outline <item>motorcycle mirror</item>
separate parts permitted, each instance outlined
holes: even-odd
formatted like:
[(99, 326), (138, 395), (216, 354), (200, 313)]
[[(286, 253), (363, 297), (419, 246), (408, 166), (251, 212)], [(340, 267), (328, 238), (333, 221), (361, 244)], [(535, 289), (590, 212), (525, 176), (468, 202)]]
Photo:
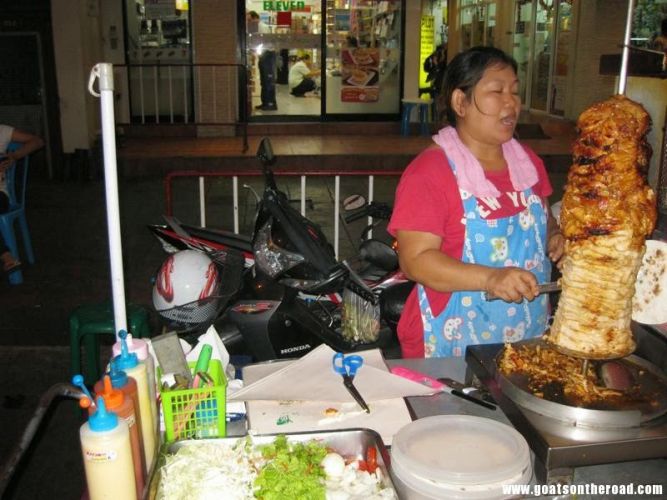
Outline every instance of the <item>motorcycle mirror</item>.
[(271, 165), (276, 162), (276, 158), (274, 155), (271, 143), (269, 137), (265, 137), (261, 139), (256, 155), (256, 156), (262, 163), (264, 165)]
[(366, 200), (363, 196), (359, 195), (353, 195), (346, 197), (343, 201), (343, 207), (345, 211), (355, 210), (362, 207), (366, 204)]

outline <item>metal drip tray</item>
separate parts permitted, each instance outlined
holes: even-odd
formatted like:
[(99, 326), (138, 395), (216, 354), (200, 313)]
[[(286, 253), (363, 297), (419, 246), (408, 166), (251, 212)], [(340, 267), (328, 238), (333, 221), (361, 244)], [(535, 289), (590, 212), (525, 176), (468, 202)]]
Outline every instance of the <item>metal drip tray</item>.
[[(570, 475), (575, 467), (654, 458), (667, 457), (667, 418), (664, 400), (658, 400), (658, 407), (655, 412), (647, 412), (640, 409), (616, 411), (579, 408), (543, 400), (533, 395), (498, 373), (496, 361), (503, 348), (502, 344), (469, 346), (466, 352), (466, 361), (469, 369), (488, 389), (513, 425), (527, 440), (536, 457), (536, 473), (541, 481), (550, 482), (556, 477), (561, 478)], [(664, 373), (653, 365), (667, 359), (667, 341), (657, 333), (645, 332), (635, 332), (639, 346), (645, 349), (646, 357), (640, 349), (630, 361), (640, 366), (648, 366), (664, 379)], [(648, 338), (638, 338), (647, 334)], [(645, 357), (654, 363), (646, 362)]]
[[(560, 392), (554, 395), (541, 397), (535, 396), (529, 386), (528, 378), (522, 375), (505, 375), (498, 370), (494, 375), (502, 392), (517, 405), (549, 418), (555, 419), (569, 425), (602, 429), (613, 429), (637, 427), (644, 423), (659, 417), (667, 413), (667, 377), (649, 362), (633, 354), (620, 361), (634, 377), (636, 384), (631, 397), (616, 398), (609, 402), (603, 401), (589, 404), (570, 402)], [(539, 342), (529, 341), (523, 344), (528, 349), (533, 349)]]

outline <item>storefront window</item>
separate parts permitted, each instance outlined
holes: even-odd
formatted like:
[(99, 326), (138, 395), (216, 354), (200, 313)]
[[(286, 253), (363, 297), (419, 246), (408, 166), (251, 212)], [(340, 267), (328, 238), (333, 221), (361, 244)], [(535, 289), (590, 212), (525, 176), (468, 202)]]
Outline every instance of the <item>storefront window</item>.
[(460, 15), (460, 25), (462, 41), (462, 48), (465, 49), (480, 45), (489, 46), (494, 46), (495, 42), (496, 12), (496, 1), (482, 0), (464, 0), (461, 2)]
[(560, 0), (558, 10), (557, 37), (555, 51), (555, 58), (552, 83), (551, 104), (550, 109), (551, 113), (564, 116), (566, 88), (569, 62), (569, 56), (571, 40), (572, 12), (572, 0)]
[(400, 107), (400, 82), (401, 26), (402, 0), (308, 0), (293, 2), (274, 2), (245, 0), (247, 63), (249, 69), (252, 116), (315, 116), (389, 114), (398, 114)]
[(282, 2), (247, 0), (245, 4), (246, 16), (246, 29), (247, 65), (249, 70), (252, 116), (301, 115), (321, 115), (321, 74), (322, 58), (321, 41), (322, 25), (321, 0)]
[(641, 47), (653, 48), (653, 40), (660, 34), (662, 21), (667, 18), (667, 1), (663, 0), (640, 0), (636, 2), (633, 14), (632, 35), (631, 44)]
[(393, 114), (399, 112), (400, 94), (401, 2), (397, 0), (389, 1), (363, 0), (328, 0), (327, 20), (326, 99), (327, 114)]
[(127, 62), (129, 67), (131, 115), (133, 121), (189, 121), (192, 110), (191, 98), (192, 90), (190, 65), (191, 61), (191, 48), (190, 25), (188, 2), (184, 0), (125, 0)]
[(554, 42), (554, 22), (556, 11), (554, 0), (540, 0), (537, 4), (535, 23), (535, 32), (533, 36), (534, 50), (532, 83), (530, 107), (537, 110), (547, 111), (548, 94), (549, 90), (550, 68), (552, 57)]
[(530, 55), (532, 39), (534, 29), (533, 24), (533, 0), (516, 0), (515, 7), (513, 38), (513, 50), (512, 54), (518, 65), (518, 76), (520, 84), (520, 96), (523, 103), (528, 103), (529, 96), (527, 91), (530, 75), (529, 71), (530, 67)]

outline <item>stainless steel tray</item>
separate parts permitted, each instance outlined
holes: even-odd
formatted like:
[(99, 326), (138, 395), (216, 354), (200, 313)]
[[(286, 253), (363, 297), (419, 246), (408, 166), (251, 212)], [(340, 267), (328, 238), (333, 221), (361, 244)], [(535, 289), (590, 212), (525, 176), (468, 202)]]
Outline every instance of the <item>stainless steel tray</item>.
[[(303, 442), (313, 440), (322, 442), (343, 456), (361, 459), (365, 458), (368, 448), (375, 447), (377, 451), (377, 461), (384, 478), (383, 484), (386, 488), (390, 486), (396, 490), (390, 476), (390, 460), (388, 451), (378, 433), (370, 429), (352, 428), (353, 429), (336, 430), (321, 432), (317, 431), (313, 432), (256, 435), (250, 435), (252, 442), (257, 445), (267, 444), (272, 442), (279, 435), (285, 435), (289, 442)], [(154, 472), (151, 476), (146, 498), (152, 500), (157, 497), (160, 478), (160, 468), (166, 455), (174, 453), (184, 446), (189, 446), (201, 444), (219, 444), (223, 446), (231, 446), (240, 440), (246, 439), (246, 436), (238, 437), (179, 441), (163, 446), (158, 457), (158, 462)]]

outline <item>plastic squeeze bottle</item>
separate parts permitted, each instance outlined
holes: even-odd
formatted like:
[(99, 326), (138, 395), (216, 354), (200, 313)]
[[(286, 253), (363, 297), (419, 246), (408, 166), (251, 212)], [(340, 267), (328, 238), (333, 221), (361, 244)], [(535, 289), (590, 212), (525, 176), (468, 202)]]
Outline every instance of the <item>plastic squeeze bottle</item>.
[(131, 398), (125, 396), (121, 390), (112, 388), (110, 376), (105, 375), (103, 379), (103, 391), (95, 391), (97, 396), (103, 397), (108, 410), (115, 413), (128, 424), (136, 484), (137, 497), (142, 499), (145, 482), (145, 459), (140, 427), (137, 423), (135, 415), (135, 409)]
[(150, 399), (150, 394), (148, 386), (147, 374), (144, 363), (139, 361), (136, 354), (128, 352), (125, 340), (123, 338), (121, 354), (112, 359), (111, 365), (120, 370), (124, 371), (127, 375), (136, 381), (143, 442), (147, 470), (150, 471), (156, 454), (156, 430), (154, 426), (154, 419), (153, 415), (157, 411), (154, 407), (155, 402)]
[[(157, 391), (155, 365), (153, 357), (149, 351), (148, 344), (145, 340), (139, 339), (135, 339), (130, 333), (126, 333), (126, 340), (129, 353), (137, 353), (138, 360), (145, 362), (148, 379), (151, 401), (157, 401)], [(120, 338), (112, 347), (112, 356), (118, 356), (121, 352), (123, 335), (126, 331), (122, 330), (118, 333)], [(157, 419), (154, 425), (156, 430), (158, 427), (158, 413), (156, 410), (154, 417)]]
[[(136, 381), (127, 375), (124, 371), (120, 370), (112, 363), (108, 374), (113, 388), (121, 390), (126, 397), (132, 400), (133, 406), (135, 410), (135, 417), (137, 428), (141, 436), (143, 461), (145, 468), (145, 451), (143, 451), (143, 430), (139, 408), (139, 401)], [(104, 389), (103, 380), (99, 380), (94, 387), (94, 393), (101, 393)], [(143, 469), (146, 477), (148, 473), (147, 468)]]
[(112, 412), (107, 412), (103, 398), (99, 397), (97, 401), (97, 410), (80, 429), (80, 439), (88, 491), (90, 500), (112, 500), (121, 499), (136, 500), (136, 486), (129, 432), (127, 423)]

